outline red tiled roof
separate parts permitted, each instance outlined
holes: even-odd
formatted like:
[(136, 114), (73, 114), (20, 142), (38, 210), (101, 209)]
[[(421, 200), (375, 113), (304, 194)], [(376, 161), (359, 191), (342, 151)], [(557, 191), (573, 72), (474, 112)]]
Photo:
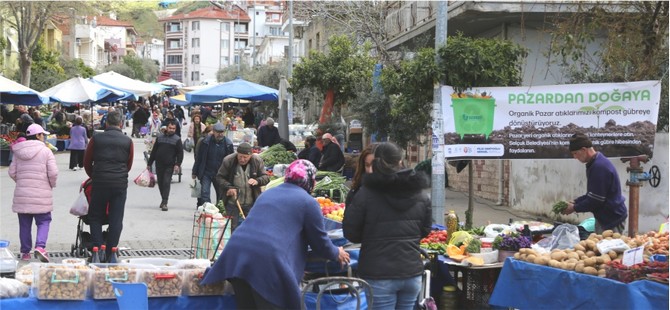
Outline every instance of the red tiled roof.
[(208, 7), (199, 9), (188, 13), (175, 15), (165, 18), (158, 20), (161, 22), (171, 21), (175, 20), (196, 19), (212, 19), (233, 20), (237, 20), (238, 18), (237, 12), (239, 12), (239, 20), (248, 22), (252, 20), (250, 18), (246, 12), (237, 6), (235, 6), (233, 12), (225, 10), (215, 6), (210, 6)]
[[(97, 25), (100, 26), (123, 27), (134, 27), (130, 22), (115, 20), (110, 18), (103, 15), (99, 15), (97, 16), (96, 17)], [(87, 19), (90, 21), (94, 17), (88, 16), (87, 15)]]

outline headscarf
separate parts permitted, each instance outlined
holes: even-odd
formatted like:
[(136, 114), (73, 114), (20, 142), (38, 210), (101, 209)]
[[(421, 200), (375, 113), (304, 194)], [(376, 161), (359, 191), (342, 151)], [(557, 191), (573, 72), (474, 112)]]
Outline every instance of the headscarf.
[(339, 146), (339, 144), (336, 138), (331, 135), (330, 133), (327, 133), (322, 136), (322, 141), (323, 139), (327, 139), (329, 140), (333, 143)]
[(298, 159), (291, 163), (285, 172), (285, 182), (294, 184), (299, 186), (306, 190), (309, 193), (311, 193), (313, 189), (316, 182), (316, 175), (317, 169), (310, 161), (302, 159)]

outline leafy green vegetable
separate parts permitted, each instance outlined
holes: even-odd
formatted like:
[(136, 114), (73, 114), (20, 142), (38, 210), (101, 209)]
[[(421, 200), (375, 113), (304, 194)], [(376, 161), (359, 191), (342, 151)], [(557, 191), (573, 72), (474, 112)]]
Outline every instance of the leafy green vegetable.
[(553, 213), (558, 214), (559, 214), (563, 211), (568, 207), (568, 203), (565, 201), (559, 201), (555, 203), (552, 208)]
[(265, 167), (272, 167), (277, 164), (289, 164), (293, 162), (297, 158), (295, 154), (286, 150), (283, 145), (279, 144), (275, 144), (267, 149), (258, 155), (263, 159)]
[(481, 247), (481, 242), (480, 240), (475, 238), (470, 241), (466, 247), (466, 251), (469, 253), (480, 253)]

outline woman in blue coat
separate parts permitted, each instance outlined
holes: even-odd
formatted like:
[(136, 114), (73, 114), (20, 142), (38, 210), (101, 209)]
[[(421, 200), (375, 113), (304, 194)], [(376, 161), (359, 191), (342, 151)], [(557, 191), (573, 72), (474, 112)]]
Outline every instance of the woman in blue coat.
[(323, 218), (319, 205), (309, 193), (314, 189), (316, 170), (312, 162), (300, 159), (293, 162), (286, 170), (284, 183), (265, 192), (259, 196), (245, 221), (234, 232), (219, 258), (205, 276), (201, 284), (212, 284), (228, 280), (233, 286), (238, 309), (300, 309), (300, 282), (303, 276), (309, 246), (314, 253), (328, 260), (338, 260), (341, 264), (349, 263), (349, 254), (340, 247), (334, 246), (324, 229)]

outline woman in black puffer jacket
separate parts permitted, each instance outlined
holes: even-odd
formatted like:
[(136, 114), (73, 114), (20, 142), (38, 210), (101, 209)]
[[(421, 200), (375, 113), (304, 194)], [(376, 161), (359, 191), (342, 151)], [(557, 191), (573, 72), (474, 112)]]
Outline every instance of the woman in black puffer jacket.
[(358, 274), (371, 285), (374, 293), (373, 309), (413, 309), (420, 290), (422, 273), (424, 269), (420, 254), (419, 241), (430, 233), (432, 222), (431, 200), (421, 191), (429, 186), (424, 173), (417, 173), (412, 169), (404, 169), (402, 162), (403, 151), (394, 143), (383, 143), (377, 146), (372, 166), (373, 173), (364, 175), (362, 186), (345, 210), (343, 222), (343, 234), (350, 242), (361, 243)]

